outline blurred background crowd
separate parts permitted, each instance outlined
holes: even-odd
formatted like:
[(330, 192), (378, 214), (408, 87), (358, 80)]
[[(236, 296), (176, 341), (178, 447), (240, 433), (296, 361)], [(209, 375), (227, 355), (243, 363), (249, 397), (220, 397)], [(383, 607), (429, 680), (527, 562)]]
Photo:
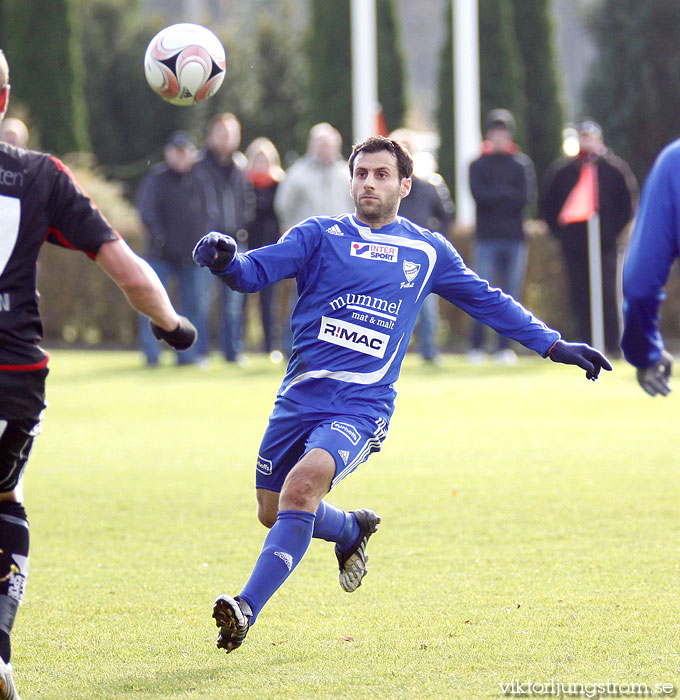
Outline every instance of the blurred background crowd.
[[(286, 322), (296, 293), (285, 283), (246, 301), (191, 264), (190, 251), (199, 235), (213, 228), (235, 236), (244, 250), (274, 242), (288, 227), (307, 216), (352, 211), (346, 162), (352, 142), (350, 0), (51, 0), (5, 0), (0, 6), (0, 43), (13, 69), (12, 110), (0, 138), (63, 156), (121, 235), (149, 260), (173, 294), (180, 309), (197, 323), (203, 340), (182, 361), (204, 365), (213, 351), (229, 362), (244, 363), (248, 352), (264, 352), (277, 363), (291, 351)], [(573, 172), (583, 160), (595, 161), (600, 175), (606, 351), (617, 355), (620, 330), (617, 303), (620, 262), (642, 182), (660, 148), (679, 134), (680, 94), (680, 5), (674, 0), (479, 0), (482, 151), (470, 167), (470, 182), (477, 209), (476, 226), (461, 226), (455, 220), (451, 1), (377, 0), (379, 112), (375, 130), (405, 140), (416, 156), (418, 188), (404, 201), (402, 215), (449, 238), (472, 268), (512, 294), (552, 326), (575, 340), (590, 341), (583, 230), (559, 217), (574, 183)], [(159, 348), (103, 276), (83, 274), (88, 261), (47, 248), (43, 253), (39, 282), (48, 342), (94, 346), (140, 347), (149, 366), (159, 363)], [(147, 87), (141, 62), (149, 39), (162, 27), (183, 20), (209, 25), (227, 49), (227, 76), (221, 90), (208, 102), (187, 109), (166, 104)], [(517, 347), (488, 336), (453, 306), (432, 298), (424, 307), (412, 349), (432, 363), (442, 351), (465, 352), (472, 363), (490, 356), (503, 363), (515, 362)], [(680, 313), (666, 313), (662, 326), (667, 339), (680, 339)], [(670, 290), (679, 286), (673, 275)]]

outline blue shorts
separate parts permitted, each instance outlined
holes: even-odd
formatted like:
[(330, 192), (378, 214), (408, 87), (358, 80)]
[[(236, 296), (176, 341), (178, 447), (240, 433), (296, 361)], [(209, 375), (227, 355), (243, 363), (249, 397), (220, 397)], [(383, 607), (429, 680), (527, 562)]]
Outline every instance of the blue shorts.
[(285, 478), (298, 461), (313, 448), (322, 448), (334, 456), (336, 468), (331, 488), (367, 459), (371, 453), (381, 450), (381, 444), (387, 434), (388, 422), (384, 417), (361, 416), (354, 414), (325, 413), (318, 410), (303, 406), (284, 397), (278, 396), (260, 447), (256, 470), (256, 487), (280, 493)]

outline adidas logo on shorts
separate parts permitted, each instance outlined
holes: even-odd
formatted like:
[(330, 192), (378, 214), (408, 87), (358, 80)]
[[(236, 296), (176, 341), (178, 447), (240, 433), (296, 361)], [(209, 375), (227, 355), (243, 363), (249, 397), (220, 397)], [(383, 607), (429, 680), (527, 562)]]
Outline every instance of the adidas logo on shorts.
[(348, 459), (350, 454), (349, 451), (345, 450), (338, 450), (338, 453), (343, 460), (344, 464), (347, 465)]

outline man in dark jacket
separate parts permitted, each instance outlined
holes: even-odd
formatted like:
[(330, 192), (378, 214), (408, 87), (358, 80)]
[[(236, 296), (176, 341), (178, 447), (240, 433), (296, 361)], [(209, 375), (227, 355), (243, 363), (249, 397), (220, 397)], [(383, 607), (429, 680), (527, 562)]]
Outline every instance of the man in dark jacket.
[[(203, 364), (207, 363), (208, 321), (210, 300), (205, 293), (204, 274), (192, 263), (191, 252), (196, 242), (205, 232), (204, 223), (205, 199), (202, 186), (193, 170), (198, 150), (189, 134), (178, 130), (170, 136), (164, 148), (164, 162), (156, 166), (142, 181), (137, 198), (137, 207), (147, 231), (145, 255), (166, 288), (171, 283), (176, 283), (179, 309), (194, 323), (201, 337), (190, 350), (177, 355), (177, 364)], [(139, 334), (141, 347), (149, 366), (158, 365), (162, 346), (151, 332), (146, 318), (141, 317)]]
[[(523, 224), (525, 207), (536, 196), (536, 177), (532, 162), (512, 140), (515, 127), (514, 117), (506, 109), (493, 109), (487, 117), (485, 127), (486, 140), (482, 143), (482, 155), (470, 165), (469, 174), (470, 188), (476, 203), (476, 232), (474, 250), (474, 269), (477, 274), (516, 299), (521, 300), (526, 269), (527, 253)], [(467, 355), (470, 362), (479, 364), (485, 357), (484, 337), (486, 326), (476, 322), (472, 327), (471, 348)], [(516, 354), (510, 347), (510, 339), (499, 335), (496, 358), (500, 363), (513, 364), (516, 360)]]
[(618, 357), (620, 336), (616, 288), (618, 245), (622, 232), (633, 216), (638, 190), (637, 183), (628, 165), (609, 150), (603, 142), (601, 126), (589, 119), (577, 124), (579, 152), (575, 157), (561, 159), (553, 163), (546, 176), (541, 198), (540, 213), (561, 245), (569, 289), (572, 310), (577, 326), (576, 331), (578, 340), (591, 343), (590, 291), (587, 221), (566, 222), (559, 216), (580, 177), (582, 167), (590, 162), (596, 166), (600, 224), (605, 351)]
[[(204, 219), (204, 231), (216, 231), (233, 236), (238, 242), (240, 251), (247, 250), (247, 227), (254, 217), (254, 197), (250, 183), (246, 179), (242, 167), (235, 159), (241, 139), (241, 126), (236, 116), (230, 113), (222, 113), (213, 117), (208, 124), (205, 152), (196, 165), (196, 172), (203, 185), (207, 201), (207, 215)], [(221, 289), (220, 346), (227, 362), (242, 362), (242, 322), (244, 299), (242, 294), (220, 284)]]

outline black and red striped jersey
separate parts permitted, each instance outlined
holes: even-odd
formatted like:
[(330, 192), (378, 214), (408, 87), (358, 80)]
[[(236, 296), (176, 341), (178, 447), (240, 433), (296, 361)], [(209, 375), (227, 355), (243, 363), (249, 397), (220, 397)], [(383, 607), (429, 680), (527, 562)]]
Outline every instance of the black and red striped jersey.
[(0, 143), (0, 372), (23, 372), (43, 369), (47, 363), (47, 355), (39, 346), (42, 336), (42, 326), (39, 313), (36, 283), (38, 254), (44, 241), (83, 252), (93, 259), (104, 242), (116, 240), (119, 236), (77, 182), (67, 167), (56, 157)]

